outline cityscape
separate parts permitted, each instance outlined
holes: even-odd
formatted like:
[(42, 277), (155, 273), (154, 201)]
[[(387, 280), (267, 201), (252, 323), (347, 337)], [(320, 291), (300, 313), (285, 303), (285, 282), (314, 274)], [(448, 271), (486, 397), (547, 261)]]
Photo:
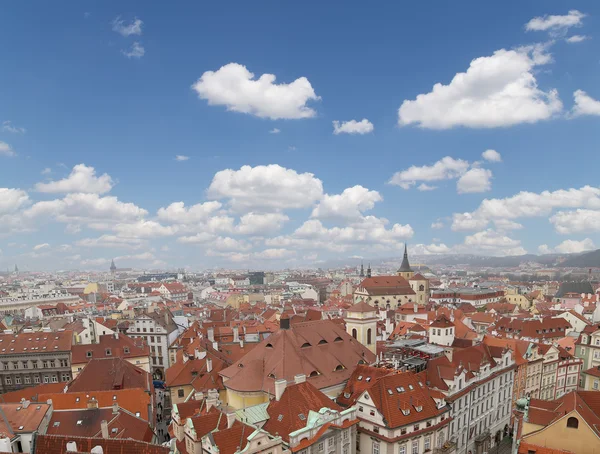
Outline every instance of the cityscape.
[(4, 5), (0, 31), (5, 66), (0, 75), (0, 453), (66, 454), (600, 454), (600, 191), (597, 174), (600, 111), (599, 4), (555, 0), (490, 4), (468, 0), (462, 3), (436, 2), (184, 2), (20, 2)]

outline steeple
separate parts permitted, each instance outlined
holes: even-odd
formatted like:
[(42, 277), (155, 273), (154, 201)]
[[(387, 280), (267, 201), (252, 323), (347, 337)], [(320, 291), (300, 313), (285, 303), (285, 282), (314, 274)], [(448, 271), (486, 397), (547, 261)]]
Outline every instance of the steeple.
[(367, 270), (367, 277), (370, 278), (371, 278), (371, 267), (369, 262)]
[(113, 275), (115, 273), (117, 268), (116, 267), (115, 262), (114, 264), (114, 260), (115, 259), (111, 260), (110, 270)]
[(361, 260), (361, 264), (360, 273), (359, 277), (364, 277), (364, 266)]
[(405, 241), (405, 245), (403, 259), (400, 267), (397, 272), (399, 276), (401, 276), (405, 278), (406, 279), (410, 279), (414, 274), (414, 273), (409, 263), (407, 249), (407, 245)]

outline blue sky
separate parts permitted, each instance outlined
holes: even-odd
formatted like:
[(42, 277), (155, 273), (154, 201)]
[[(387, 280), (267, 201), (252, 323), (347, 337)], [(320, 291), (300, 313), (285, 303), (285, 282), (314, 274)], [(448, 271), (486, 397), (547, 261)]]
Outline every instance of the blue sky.
[(415, 253), (473, 253), (491, 255), (580, 251), (600, 247), (600, 195), (596, 168), (600, 118), (600, 38), (597, 34), (600, 6), (593, 2), (538, 1), (490, 4), (486, 2), (302, 2), (272, 2), (259, 3), (137, 2), (38, 2), (33, 16), (31, 3), (15, 2), (5, 6), (0, 19), (0, 44), (4, 63), (0, 78), (0, 193), (0, 267), (20, 265), (29, 269), (104, 268), (114, 256), (121, 266), (264, 267), (303, 266), (331, 258), (394, 256), (407, 240)]

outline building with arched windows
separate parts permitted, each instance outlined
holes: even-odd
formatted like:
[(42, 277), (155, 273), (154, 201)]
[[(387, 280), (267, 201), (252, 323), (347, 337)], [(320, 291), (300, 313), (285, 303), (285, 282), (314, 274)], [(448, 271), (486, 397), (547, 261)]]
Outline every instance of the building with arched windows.
[(368, 304), (362, 301), (347, 309), (345, 320), (346, 324), (346, 332), (363, 345), (368, 348), (371, 352), (376, 353), (377, 315), (376, 309)]

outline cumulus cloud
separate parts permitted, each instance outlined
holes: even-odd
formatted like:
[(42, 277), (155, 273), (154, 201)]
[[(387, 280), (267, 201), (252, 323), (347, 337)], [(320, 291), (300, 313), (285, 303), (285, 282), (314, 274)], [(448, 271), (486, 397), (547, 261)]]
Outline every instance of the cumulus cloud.
[(9, 144), (5, 143), (7, 142), (0, 141), (0, 156), (7, 156), (11, 157), (16, 156), (16, 153)]
[(113, 248), (134, 249), (138, 249), (146, 245), (146, 241), (141, 239), (120, 237), (116, 235), (105, 234), (95, 238), (84, 238), (76, 241), (75, 245), (80, 247), (93, 248)]
[(106, 173), (100, 176), (96, 176), (96, 171), (93, 167), (83, 164), (79, 164), (74, 166), (69, 176), (61, 180), (44, 183), (36, 183), (35, 188), (38, 192), (51, 193), (87, 193), (102, 194), (110, 191), (114, 184), (112, 178)]
[(600, 101), (597, 100), (591, 97), (585, 92), (581, 90), (574, 91), (574, 99), (575, 103), (572, 109), (571, 114), (572, 117), (576, 117), (584, 115), (589, 115), (600, 116)]
[(145, 54), (145, 49), (142, 44), (141, 44), (137, 41), (132, 44), (130, 48), (126, 50), (121, 50), (121, 53), (126, 57), (131, 59), (132, 58), (138, 59), (142, 58)]
[(11, 133), (20, 134), (24, 134), (26, 131), (26, 129), (22, 127), (18, 127), (13, 125), (12, 122), (7, 120), (2, 123), (2, 131)]
[(470, 166), (469, 162), (461, 159), (454, 159), (448, 155), (430, 166), (416, 166), (414, 165), (407, 169), (394, 174), (389, 182), (391, 184), (400, 186), (404, 189), (408, 189), (412, 187), (418, 182), (423, 181), (428, 182), (444, 180), (457, 178), (465, 172)]
[(554, 248), (555, 251), (561, 253), (579, 253), (597, 249), (594, 243), (589, 237), (581, 241), (571, 240), (566, 240), (561, 243)]
[(582, 20), (587, 16), (577, 10), (570, 10), (567, 15), (548, 15), (536, 17), (530, 20), (525, 27), (527, 31), (548, 31), (556, 33), (565, 31), (572, 27), (578, 27), (582, 25)]
[(294, 170), (285, 168), (275, 164), (252, 167), (245, 165), (238, 170), (226, 169), (216, 173), (207, 191), (209, 198), (216, 199), (228, 199), (229, 206), (236, 211), (279, 211), (285, 209), (305, 208), (310, 206), (322, 197), (323, 191), (322, 182), (311, 173), (299, 173)]
[(132, 22), (128, 23), (123, 20), (119, 15), (112, 22), (112, 30), (120, 34), (125, 37), (133, 35), (138, 35), (138, 36), (142, 34), (143, 21), (137, 18), (135, 18)]
[(425, 183), (421, 183), (417, 188), (417, 190), (422, 191), (431, 191), (437, 189), (437, 186), (429, 185)]
[(207, 71), (191, 86), (201, 99), (207, 100), (209, 105), (217, 105), (226, 106), (227, 110), (254, 115), (261, 118), (280, 119), (297, 119), (315, 117), (316, 111), (307, 106), (307, 102), (319, 100), (312, 86), (306, 77), (301, 77), (288, 84), (275, 84), (276, 76), (272, 74), (264, 74), (257, 79), (245, 66), (235, 63), (230, 63), (215, 71)]
[(600, 231), (600, 210), (580, 209), (572, 211), (559, 211), (550, 218), (550, 221), (554, 226), (557, 232), (563, 234), (568, 234), (586, 232), (593, 232)]
[(491, 149), (485, 150), (482, 154), (483, 159), (490, 162), (501, 162), (502, 160), (501, 154), (495, 150)]
[(448, 85), (436, 83), (431, 92), (419, 95), (413, 100), (405, 100), (399, 108), (398, 119), (400, 126), (415, 124), (423, 128), (436, 129), (447, 129), (460, 126), (474, 128), (504, 127), (524, 123), (533, 123), (548, 119), (562, 110), (562, 105), (556, 90), (543, 91), (539, 88), (534, 74), (537, 67), (548, 63), (551, 59), (539, 45), (511, 50), (500, 49), (490, 56), (477, 58), (472, 61), (466, 72), (456, 74)]
[(311, 217), (323, 219), (331, 219), (354, 220), (362, 218), (362, 212), (372, 209), (376, 203), (383, 200), (379, 192), (365, 188), (357, 184), (356, 186), (346, 189), (340, 194), (332, 195), (326, 194), (312, 212)]
[(267, 234), (279, 231), (289, 219), (287, 215), (280, 213), (257, 213), (251, 212), (241, 216), (239, 224), (236, 227), (236, 232), (241, 234), (248, 235)]
[(0, 188), (0, 215), (14, 212), (23, 207), (29, 203), (29, 198), (28, 194), (24, 191), (20, 189), (12, 188)]
[(358, 134), (362, 135), (370, 133), (374, 130), (374, 126), (369, 120), (365, 118), (360, 121), (352, 120), (343, 122), (337, 121), (333, 121), (334, 133), (336, 135), (345, 133), (346, 134)]
[(453, 214), (452, 230), (472, 230), (484, 228), (493, 220), (500, 219), (514, 220), (516, 219), (549, 215), (555, 208), (577, 208), (600, 209), (600, 188), (587, 186), (577, 189), (562, 189), (554, 191), (545, 191), (538, 193), (523, 191), (511, 197), (499, 199), (485, 199), (475, 211), (471, 212)]
[(214, 234), (207, 232), (201, 232), (194, 235), (188, 236), (184, 236), (177, 239), (177, 242), (187, 244), (204, 244), (214, 239)]
[(410, 249), (411, 249), (410, 253), (414, 255), (427, 255), (444, 254), (451, 253), (452, 249), (446, 245), (442, 243), (436, 244), (432, 243), (428, 245), (424, 244), (419, 244), (411, 245)]
[(538, 246), (538, 253), (542, 255), (544, 255), (549, 254), (553, 252), (551, 248), (546, 244), (541, 244), (543, 245)]
[(491, 184), (492, 172), (489, 170), (481, 168), (472, 168), (461, 176), (457, 182), (457, 190), (459, 194), (466, 193), (479, 193), (491, 190)]
[(509, 237), (501, 233), (491, 229), (487, 229), (466, 237), (462, 246), (456, 248), (457, 251), (464, 250), (464, 252), (477, 253), (481, 253), (487, 255), (496, 255), (503, 256), (522, 255), (528, 253), (521, 245), (520, 241)]
[(221, 209), (222, 205), (220, 202), (214, 201), (208, 201), (210, 202), (201, 203), (186, 207), (184, 202), (177, 202), (171, 203), (167, 208), (163, 207), (158, 210), (157, 216), (160, 220), (171, 223), (190, 224), (207, 221), (214, 213)]
[(293, 257), (297, 252), (283, 248), (271, 248), (255, 253), (254, 256), (256, 259), (271, 260), (279, 260), (288, 258)]
[(37, 251), (50, 248), (50, 247), (49, 243), (41, 243), (43, 244), (38, 244), (33, 247), (33, 250), (36, 251)]

